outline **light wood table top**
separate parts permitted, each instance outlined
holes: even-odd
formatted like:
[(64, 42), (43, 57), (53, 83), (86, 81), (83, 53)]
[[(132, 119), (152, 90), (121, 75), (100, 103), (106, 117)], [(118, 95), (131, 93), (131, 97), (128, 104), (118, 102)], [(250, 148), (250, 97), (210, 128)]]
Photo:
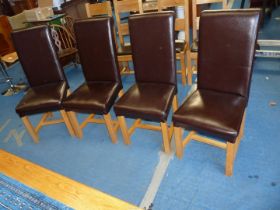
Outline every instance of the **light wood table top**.
[(106, 210), (140, 210), (140, 208), (109, 195), (70, 179), (66, 177), (23, 159), (16, 156), (1, 149), (0, 150), (0, 172), (11, 178), (12, 178), (36, 190), (43, 193), (52, 198), (66, 205), (75, 209), (83, 209)]

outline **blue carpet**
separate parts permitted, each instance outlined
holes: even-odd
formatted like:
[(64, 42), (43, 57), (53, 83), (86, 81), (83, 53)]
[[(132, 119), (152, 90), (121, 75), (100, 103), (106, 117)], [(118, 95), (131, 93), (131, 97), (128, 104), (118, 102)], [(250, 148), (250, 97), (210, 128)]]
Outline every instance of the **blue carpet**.
[(48, 197), (43, 194), (32, 189), (22, 184), (17, 181), (10, 178), (0, 173), (0, 209), (14, 209), (12, 210), (21, 209), (46, 210), (68, 210), (73, 209), (68, 207), (67, 207), (63, 204), (56, 201)]

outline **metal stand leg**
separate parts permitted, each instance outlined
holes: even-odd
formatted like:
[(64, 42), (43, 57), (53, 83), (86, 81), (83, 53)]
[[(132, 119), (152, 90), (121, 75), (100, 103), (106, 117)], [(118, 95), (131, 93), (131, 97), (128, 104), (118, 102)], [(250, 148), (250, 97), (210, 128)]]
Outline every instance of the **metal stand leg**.
[(8, 75), (7, 71), (7, 67), (6, 64), (5, 64), (1, 62), (0, 64), (1, 72), (4, 77), (6, 83), (8, 83), (10, 87), (6, 90), (3, 92), (2, 93), (3, 96), (11, 96), (18, 93), (22, 90), (26, 89), (26, 84), (19, 84), (15, 85), (12, 81), (12, 78)]

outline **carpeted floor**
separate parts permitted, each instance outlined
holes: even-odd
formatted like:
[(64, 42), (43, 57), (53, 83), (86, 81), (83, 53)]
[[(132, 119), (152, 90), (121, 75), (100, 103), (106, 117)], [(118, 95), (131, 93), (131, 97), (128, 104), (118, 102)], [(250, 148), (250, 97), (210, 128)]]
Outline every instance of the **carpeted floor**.
[[(185, 150), (185, 156), (181, 161), (171, 155), (158, 190), (155, 190), (155, 199), (151, 196), (146, 197), (146, 203), (153, 202), (152, 210), (201, 210), (210, 209), (214, 210), (235, 209), (261, 210), (266, 209), (276, 210), (280, 209), (280, 165), (278, 160), (280, 152), (280, 135), (279, 131), (280, 117), (280, 60), (274, 59), (257, 58), (255, 63), (245, 129), (245, 134), (240, 146), (235, 163), (233, 178), (224, 176), (225, 152), (217, 148), (195, 142), (191, 142)], [(64, 125), (56, 125), (43, 128), (40, 132), (40, 144), (34, 144), (30, 137), (26, 132), (19, 118), (14, 111), (15, 106), (22, 97), (23, 93), (10, 97), (0, 96), (0, 147), (12, 153), (50, 169), (136, 205), (149, 206), (142, 203), (145, 193), (154, 187), (151, 181), (158, 178), (154, 173), (160, 164), (161, 134), (157, 132), (137, 130), (132, 137), (132, 144), (126, 147), (122, 142), (121, 132), (118, 133), (118, 143), (114, 145), (110, 142), (105, 125), (88, 125), (84, 131), (84, 138), (80, 140), (70, 137)], [(69, 66), (65, 70), (71, 89), (74, 90), (83, 80), (80, 67)], [(261, 31), (262, 38), (274, 36), (272, 37), (280, 39), (279, 21), (272, 18)], [(16, 63), (9, 72), (17, 80), (24, 79), (20, 65)], [(189, 86), (182, 87), (180, 78), (178, 76), (179, 104), (190, 90)], [(123, 82), (126, 90), (134, 81), (133, 76), (123, 76)], [(40, 116), (33, 116), (32, 122), (38, 122)], [(279, 7), (272, 17), (280, 16)], [(0, 90), (4, 90), (5, 86), (1, 85)], [(85, 115), (79, 115), (80, 120)], [(273, 33), (269, 29), (273, 27)]]

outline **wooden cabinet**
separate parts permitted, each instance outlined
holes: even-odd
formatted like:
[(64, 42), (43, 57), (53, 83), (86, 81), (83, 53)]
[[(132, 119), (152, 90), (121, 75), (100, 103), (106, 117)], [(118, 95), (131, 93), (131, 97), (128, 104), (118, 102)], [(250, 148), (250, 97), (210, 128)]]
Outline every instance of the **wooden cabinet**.
[(7, 16), (0, 16), (0, 55), (3, 55), (14, 51), (13, 42), (12, 44), (11, 36), (11, 32), (12, 30), (10, 24), (9, 24)]

